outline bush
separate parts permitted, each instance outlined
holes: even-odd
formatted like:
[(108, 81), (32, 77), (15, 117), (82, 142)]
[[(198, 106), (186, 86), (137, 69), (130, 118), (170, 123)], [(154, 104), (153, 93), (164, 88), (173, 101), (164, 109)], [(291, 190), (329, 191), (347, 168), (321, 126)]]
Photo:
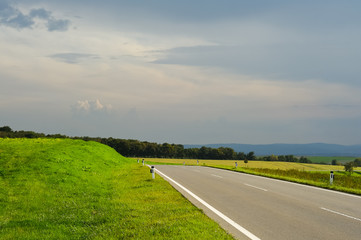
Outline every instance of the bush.
[(353, 161), (355, 167), (361, 167), (361, 158), (357, 158), (359, 159), (355, 159), (354, 162)]
[(349, 162), (344, 165), (345, 171), (350, 173), (351, 175), (353, 171), (354, 163), (353, 162)]

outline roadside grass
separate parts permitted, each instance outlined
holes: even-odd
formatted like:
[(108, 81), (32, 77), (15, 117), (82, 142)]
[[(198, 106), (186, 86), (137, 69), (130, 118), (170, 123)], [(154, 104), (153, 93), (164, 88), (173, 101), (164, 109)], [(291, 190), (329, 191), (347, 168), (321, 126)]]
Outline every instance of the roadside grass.
[(231, 239), (233, 238), (176, 191), (164, 180), (157, 176), (155, 180), (151, 179), (148, 167), (138, 164), (133, 160), (125, 158), (109, 147), (95, 142), (87, 142), (79, 140), (61, 139), (0, 139), (0, 239), (7, 239)]
[[(128, 213), (134, 221), (130, 222), (124, 218), (123, 224), (124, 224), (122, 239), (134, 238), (137, 239), (232, 239), (231, 235), (226, 235), (225, 231), (212, 221), (200, 210), (191, 204), (178, 192), (173, 189), (167, 182), (157, 175), (155, 179), (151, 179), (151, 175), (148, 168), (139, 164), (135, 165), (133, 164), (131, 168), (131, 173), (127, 176), (133, 176), (127, 179), (127, 184), (121, 187), (132, 197), (123, 196), (119, 196), (123, 203), (132, 207), (132, 211)], [(132, 230), (137, 228), (137, 231)]]
[[(339, 166), (316, 164), (293, 163), (285, 162), (273, 162), (249, 161), (246, 165), (243, 161), (217, 160), (199, 160), (198, 165), (218, 168), (241, 172), (256, 175), (279, 179), (309, 185), (335, 190), (354, 194), (361, 195), (361, 172), (355, 172), (351, 174), (345, 172), (343, 166)], [(197, 160), (189, 159), (188, 160), (182, 159), (156, 159), (156, 161), (159, 162), (166, 162), (182, 164), (185, 162), (186, 165), (197, 165)], [(334, 171), (334, 180), (332, 185), (330, 185), (330, 171)], [(239, 163), (236, 169), (235, 167), (235, 162)], [(145, 159), (148, 161), (154, 161), (154, 159)], [(360, 167), (354, 169), (360, 171)]]
[(273, 169), (264, 169), (260, 168), (256, 169), (248, 168), (238, 168), (220, 165), (212, 165), (211, 167), (241, 172), (255, 175), (262, 176), (294, 182), (303, 184), (325, 188), (333, 190), (345, 192), (354, 194), (361, 195), (361, 173), (355, 172), (351, 175), (347, 173), (343, 172), (334, 172), (334, 180), (332, 185), (330, 185), (330, 172), (303, 171), (292, 169), (287, 170)]

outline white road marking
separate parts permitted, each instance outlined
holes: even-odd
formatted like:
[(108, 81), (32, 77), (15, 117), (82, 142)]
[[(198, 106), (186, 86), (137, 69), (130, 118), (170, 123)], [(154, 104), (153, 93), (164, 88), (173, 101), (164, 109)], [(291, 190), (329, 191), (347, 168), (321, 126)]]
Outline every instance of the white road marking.
[(167, 178), (167, 179), (175, 184), (194, 198), (198, 201), (217, 215), (234, 227), (239, 231), (245, 235), (252, 240), (260, 240), (260, 238), (259, 238), (235, 222), (219, 211), (203, 200), (186, 188), (180, 184), (169, 177), (158, 170), (157, 169), (157, 173), (161, 175), (165, 178)]
[(349, 218), (359, 221), (361, 221), (361, 219), (347, 215), (342, 213), (331, 210), (323, 207), (321, 207), (321, 209), (329, 212), (343, 216)]
[(269, 191), (266, 189), (258, 187), (248, 184), (244, 183), (244, 185), (258, 189), (264, 191)]
[(224, 178), (223, 177), (218, 175), (212, 174), (211, 173), (212, 176), (220, 178)]

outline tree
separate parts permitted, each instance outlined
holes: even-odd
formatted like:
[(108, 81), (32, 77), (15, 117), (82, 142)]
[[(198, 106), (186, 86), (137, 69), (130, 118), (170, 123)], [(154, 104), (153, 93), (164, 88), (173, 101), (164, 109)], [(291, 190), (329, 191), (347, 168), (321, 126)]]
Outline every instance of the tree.
[(202, 159), (206, 159), (209, 158), (210, 153), (209, 155), (210, 148), (208, 148), (204, 146), (202, 146), (199, 150), (198, 154), (199, 154), (198, 158)]
[(336, 159), (333, 159), (331, 163), (331, 165), (338, 165), (338, 163)]
[(354, 163), (353, 162), (349, 162), (345, 164), (344, 167), (345, 171), (349, 172), (351, 175), (353, 171)]
[(255, 160), (256, 158), (253, 151), (249, 152), (246, 156), (246, 159), (249, 160)]
[(147, 142), (146, 147), (144, 151), (145, 151), (144, 153), (145, 157), (152, 157), (157, 156), (158, 149), (158, 145), (155, 143), (148, 143)]
[(246, 159), (245, 158), (244, 162), (247, 167), (248, 160)]
[(237, 153), (237, 159), (242, 160), (243, 160), (247, 157), (246, 156), (244, 152), (241, 152)]
[(296, 158), (292, 155), (287, 155), (285, 156), (286, 162), (297, 162), (297, 158)]
[(222, 148), (224, 155), (224, 159), (232, 160), (236, 158), (236, 154), (232, 148), (228, 148), (228, 147), (226, 148)]
[(313, 162), (306, 157), (302, 156), (301, 156), (299, 160), (300, 163), (311, 163)]
[(2, 126), (4, 127), (0, 127), (0, 131), (3, 132), (12, 132), (12, 129), (8, 126)]
[(273, 154), (270, 156), (270, 161), (278, 161), (278, 156), (277, 156)]
[(361, 158), (357, 158), (359, 159), (355, 159), (354, 162), (354, 166), (357, 167), (361, 167)]
[(221, 148), (210, 148), (209, 151), (209, 157), (207, 158), (212, 159), (224, 159), (224, 154)]
[(163, 143), (161, 147), (162, 156), (168, 158), (172, 158), (173, 154), (173, 148), (174, 150), (173, 146), (167, 143)]
[(174, 152), (175, 156), (173, 157), (178, 158), (184, 158), (184, 146), (180, 144), (176, 144), (178, 145), (174, 145), (174, 150), (175, 154)]

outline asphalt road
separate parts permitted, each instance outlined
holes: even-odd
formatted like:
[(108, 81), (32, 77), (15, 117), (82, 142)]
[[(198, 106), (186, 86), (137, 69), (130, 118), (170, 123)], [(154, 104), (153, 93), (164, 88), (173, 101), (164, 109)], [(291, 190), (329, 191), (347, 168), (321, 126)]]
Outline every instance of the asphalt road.
[[(155, 166), (159, 174), (163, 173), (190, 191), (248, 231), (259, 239), (292, 240), (318, 239), (337, 240), (342, 239), (353, 240), (361, 240), (361, 197), (298, 184), (224, 170), (205, 167), (191, 166), (163, 166)], [(216, 221), (238, 239), (250, 239), (245, 234), (238, 230), (201, 203), (183, 189), (163, 176), (167, 180), (196, 206), (203, 209), (205, 213)]]

